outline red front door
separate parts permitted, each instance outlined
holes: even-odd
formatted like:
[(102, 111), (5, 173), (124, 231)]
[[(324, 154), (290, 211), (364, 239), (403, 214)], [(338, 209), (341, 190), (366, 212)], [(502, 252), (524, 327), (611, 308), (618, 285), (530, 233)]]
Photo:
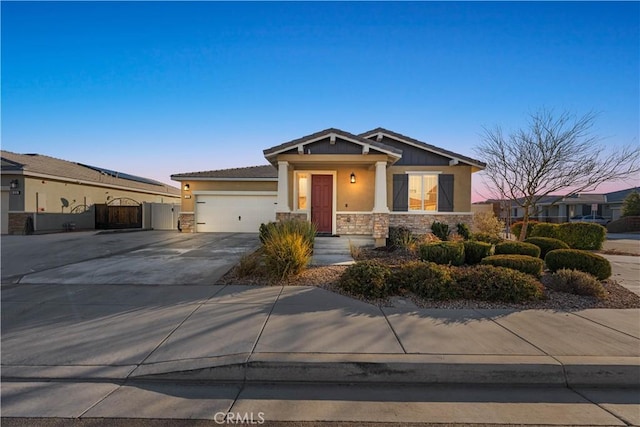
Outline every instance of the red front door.
[(311, 220), (316, 226), (318, 233), (332, 233), (333, 213), (333, 175), (312, 175), (311, 204)]

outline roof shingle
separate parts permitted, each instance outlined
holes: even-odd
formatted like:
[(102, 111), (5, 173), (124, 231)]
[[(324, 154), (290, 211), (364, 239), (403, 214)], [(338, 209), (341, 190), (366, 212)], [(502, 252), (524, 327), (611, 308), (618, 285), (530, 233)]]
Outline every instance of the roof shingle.
[(3, 161), (2, 172), (21, 171), (26, 175), (33, 174), (39, 174), (66, 179), (91, 182), (103, 185), (125, 187), (135, 190), (141, 190), (161, 194), (169, 194), (177, 196), (181, 193), (179, 189), (162, 183), (147, 179), (142, 182), (123, 177), (140, 178), (127, 174), (120, 176), (113, 176), (108, 173), (102, 173), (99, 169), (73, 162), (39, 154), (20, 154), (2, 150), (1, 155)]

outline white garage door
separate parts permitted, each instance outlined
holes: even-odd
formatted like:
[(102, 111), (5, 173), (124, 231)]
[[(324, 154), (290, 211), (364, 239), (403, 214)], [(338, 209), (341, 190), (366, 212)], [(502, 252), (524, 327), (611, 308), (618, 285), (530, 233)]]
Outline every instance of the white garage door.
[(275, 212), (276, 194), (271, 192), (267, 193), (255, 192), (255, 193), (223, 195), (219, 194), (213, 195), (196, 195), (196, 232), (245, 232), (258, 233), (260, 224), (275, 220)]

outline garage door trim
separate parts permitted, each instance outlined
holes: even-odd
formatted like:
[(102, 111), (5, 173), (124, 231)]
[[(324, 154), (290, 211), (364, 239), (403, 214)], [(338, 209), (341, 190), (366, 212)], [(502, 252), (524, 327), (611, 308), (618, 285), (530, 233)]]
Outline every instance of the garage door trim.
[(211, 195), (232, 196), (236, 195), (241, 196), (277, 196), (277, 191), (206, 191), (193, 191), (192, 193), (197, 196), (198, 195)]

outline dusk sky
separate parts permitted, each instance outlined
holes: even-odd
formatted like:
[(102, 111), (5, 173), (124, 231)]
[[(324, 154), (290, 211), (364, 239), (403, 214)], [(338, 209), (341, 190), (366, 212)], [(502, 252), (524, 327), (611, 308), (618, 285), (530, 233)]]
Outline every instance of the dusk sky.
[[(639, 143), (640, 111), (640, 2), (446, 3), (356, 3), (81, 2), (1, 2), (2, 45), (2, 149), (20, 153), (38, 153), (151, 178), (177, 186), (170, 174), (266, 164), (261, 150), (332, 126), (357, 134), (380, 126), (474, 158), (483, 128), (501, 124), (506, 130), (522, 127), (530, 113), (543, 107), (582, 115), (592, 110), (600, 113), (594, 130), (608, 147)], [(598, 190), (626, 188), (640, 183), (637, 179)]]

